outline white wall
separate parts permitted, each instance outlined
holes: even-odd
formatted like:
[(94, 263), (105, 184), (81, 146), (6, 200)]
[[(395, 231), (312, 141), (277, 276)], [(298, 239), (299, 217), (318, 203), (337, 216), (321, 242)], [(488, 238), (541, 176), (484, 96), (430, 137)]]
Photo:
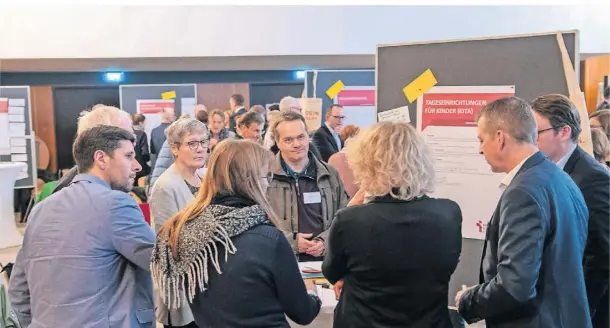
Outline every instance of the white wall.
[(581, 30), (580, 51), (586, 53), (610, 52), (610, 4), (603, 7), (583, 6), (497, 6), (479, 7), (459, 6), (425, 7), (406, 6), (402, 7), (293, 7), (246, 6), (232, 7), (205, 6), (199, 7), (167, 6), (133, 7), (92, 6), (86, 7), (62, 6), (0, 8), (0, 58), (75, 58), (154, 57), (280, 55), (373, 54), (377, 44), (543, 32), (559, 30), (577, 29)]

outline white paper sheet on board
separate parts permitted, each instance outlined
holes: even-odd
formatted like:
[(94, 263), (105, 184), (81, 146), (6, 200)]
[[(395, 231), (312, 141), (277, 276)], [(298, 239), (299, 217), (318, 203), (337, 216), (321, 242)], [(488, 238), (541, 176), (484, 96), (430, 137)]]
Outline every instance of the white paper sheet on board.
[(17, 176), (17, 180), (24, 179), (29, 177), (28, 166), (26, 161), (26, 166), (21, 169)]
[(378, 122), (393, 121), (409, 123), (411, 122), (409, 110), (408, 106), (404, 106), (396, 108), (390, 110), (378, 113)]
[(0, 149), (5, 149), (10, 148), (9, 134), (8, 127), (9, 122), (8, 119), (8, 114), (4, 113), (0, 113)]
[(25, 122), (25, 119), (24, 115), (18, 114), (9, 114), (9, 122)]
[(462, 233), (463, 238), (485, 239), (486, 226), (492, 215), (502, 191), (499, 187), (504, 174), (493, 173), (484, 158), (479, 152), (479, 143), (475, 118), (479, 110), (485, 105), (499, 98), (514, 95), (515, 91), (514, 86), (442, 86), (433, 88), (417, 99), (417, 128), (426, 139), (435, 157), (436, 188), (431, 196), (451, 199), (459, 204), (463, 214)]
[(181, 110), (182, 114), (187, 114), (191, 117), (194, 118), (194, 112), (196, 105), (196, 99), (194, 98), (181, 98)]
[(26, 148), (25, 146), (11, 146), (10, 151), (13, 154), (23, 154), (27, 153)]
[(28, 161), (28, 157), (27, 154), (12, 154), (11, 157), (11, 161), (14, 162), (26, 162)]
[(334, 103), (343, 106), (343, 114), (345, 118), (343, 121), (343, 126), (350, 125), (355, 125), (363, 129), (373, 125), (377, 122), (375, 103), (375, 86), (348, 86), (338, 92), (334, 99)]
[(8, 108), (8, 114), (11, 115), (24, 115), (25, 111), (24, 107), (10, 106)]
[(10, 138), (10, 146), (26, 146), (27, 144), (27, 140), (24, 138), (18, 138), (12, 137), (14, 138)]
[(25, 99), (21, 98), (9, 98), (9, 107), (16, 106), (25, 107)]
[(9, 127), (9, 135), (12, 136), (25, 136), (25, 130), (26, 126), (25, 123), (10, 122), (8, 123)]

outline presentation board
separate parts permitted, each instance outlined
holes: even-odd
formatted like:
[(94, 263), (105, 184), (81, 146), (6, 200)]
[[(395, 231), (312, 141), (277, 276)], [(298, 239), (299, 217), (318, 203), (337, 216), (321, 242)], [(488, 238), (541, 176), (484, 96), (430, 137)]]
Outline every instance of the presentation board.
[(169, 84), (167, 85), (121, 85), (119, 91), (121, 108), (131, 114), (137, 113), (138, 100), (165, 100), (174, 99), (175, 111), (177, 117), (184, 113), (192, 115), (196, 102), (197, 97), (196, 84)]
[[(570, 94), (564, 67), (564, 58), (558, 44), (557, 34), (555, 33), (429, 42), (378, 46), (376, 72), (377, 114), (397, 109), (408, 109), (411, 123), (415, 125), (423, 120), (417, 110), (423, 94), (433, 86), (442, 87), (484, 86), (489, 87), (514, 86), (514, 95), (530, 101), (543, 94), (557, 93), (566, 95)], [(483, 240), (477, 239), (463, 238), (460, 261), (450, 283), (449, 303), (453, 305), (456, 292), (464, 285), (471, 286), (479, 283), (479, 272)], [(576, 78), (573, 82), (577, 83), (579, 62), (578, 43), (578, 31), (566, 31), (561, 33)], [(465, 221), (475, 224), (480, 220), (487, 224), (493, 213), (491, 211), (485, 218)], [(476, 149), (470, 149), (474, 156), (481, 156)], [(476, 139), (476, 135), (469, 135), (464, 137)], [(419, 85), (412, 85), (413, 80), (418, 80)], [(478, 227), (465, 227), (471, 229), (480, 229)], [(471, 187), (469, 193), (474, 194)]]
[(35, 135), (32, 129), (32, 122), (30, 90), (30, 86), (0, 86), (0, 162), (22, 162), (28, 164), (18, 175), (15, 184), (15, 189), (28, 188), (33, 188), (37, 180), (37, 158), (35, 142)]
[[(350, 92), (361, 90), (366, 94), (366, 90), (374, 90), (375, 82), (375, 70), (313, 70), (306, 71), (305, 80), (305, 96), (308, 98), (322, 98), (322, 119), (323, 121), (328, 107), (337, 101), (338, 96), (343, 98), (348, 101), (348, 105), (354, 101), (347, 100)], [(375, 100), (374, 101), (375, 93), (369, 95), (369, 99), (364, 99), (360, 104), (356, 104), (346, 110), (346, 121), (358, 122), (365, 125), (374, 124), (376, 121), (376, 115), (369, 116), (367, 110), (373, 111), (374, 107), (370, 106), (365, 105), (372, 101), (374, 106)], [(333, 87), (339, 80), (342, 86), (336, 89), (331, 98), (326, 92)], [(349, 110), (354, 110), (358, 117), (354, 117)], [(364, 110), (364, 118), (360, 116)]]

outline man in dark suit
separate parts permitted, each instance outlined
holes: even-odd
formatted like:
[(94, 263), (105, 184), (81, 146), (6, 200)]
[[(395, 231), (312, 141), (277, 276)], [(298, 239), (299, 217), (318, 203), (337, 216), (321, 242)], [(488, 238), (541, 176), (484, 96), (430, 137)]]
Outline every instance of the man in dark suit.
[(583, 194), (589, 212), (587, 241), (584, 253), (584, 272), (587, 295), (594, 327), (609, 328), (609, 267), (610, 247), (609, 243), (610, 233), (610, 174), (606, 168), (578, 146), (578, 139), (581, 132), (581, 123), (578, 111), (572, 102), (566, 96), (550, 94), (538, 97), (532, 104), (538, 127), (538, 137), (537, 144), (541, 151), (560, 168), (570, 175)]
[(342, 147), (342, 142), (339, 133), (343, 125), (343, 121), (345, 117), (343, 113), (343, 106), (335, 104), (328, 108), (325, 118), (325, 123), (317, 130), (313, 133), (313, 141), (317, 146), (322, 156), (322, 159), (325, 163), (335, 153), (339, 152)]
[(509, 327), (530, 328), (571, 327), (590, 328), (591, 324), (586, 295), (582, 262), (587, 235), (587, 223), (588, 211), (582, 195), (570, 177), (544, 155), (536, 146), (537, 132), (536, 122), (531, 108), (523, 99), (513, 97), (499, 99), (483, 107), (477, 115), (477, 136), (480, 142), (480, 150), (493, 172), (504, 172), (508, 174), (501, 182), (503, 193), (488, 225), (480, 272), (480, 284), (458, 292), (455, 300), (460, 314), (469, 324), (485, 318), (487, 328)]
[(235, 94), (230, 97), (229, 102), (230, 108), (233, 114), (230, 117), (230, 125), (229, 129), (236, 134), (236, 129), (237, 123), (236, 125), (237, 118), (241, 115), (246, 114), (247, 110), (244, 106), (245, 101), (243, 96), (240, 94)]

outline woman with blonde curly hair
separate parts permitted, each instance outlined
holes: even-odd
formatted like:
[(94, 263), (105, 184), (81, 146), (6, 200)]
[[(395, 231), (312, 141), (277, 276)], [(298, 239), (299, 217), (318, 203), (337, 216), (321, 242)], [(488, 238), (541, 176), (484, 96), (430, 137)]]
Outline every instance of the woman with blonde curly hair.
[(462, 215), (459, 206), (451, 200), (430, 198), (427, 194), (432, 192), (435, 181), (433, 157), (424, 139), (409, 123), (382, 122), (360, 133), (347, 146), (348, 162), (361, 189), (350, 202), (350, 206), (338, 212), (331, 227), (323, 269), (324, 276), (332, 283), (339, 301), (335, 311), (334, 327), (452, 327), (448, 307), (448, 287), (450, 278), (457, 265), (461, 249), (461, 227)]

